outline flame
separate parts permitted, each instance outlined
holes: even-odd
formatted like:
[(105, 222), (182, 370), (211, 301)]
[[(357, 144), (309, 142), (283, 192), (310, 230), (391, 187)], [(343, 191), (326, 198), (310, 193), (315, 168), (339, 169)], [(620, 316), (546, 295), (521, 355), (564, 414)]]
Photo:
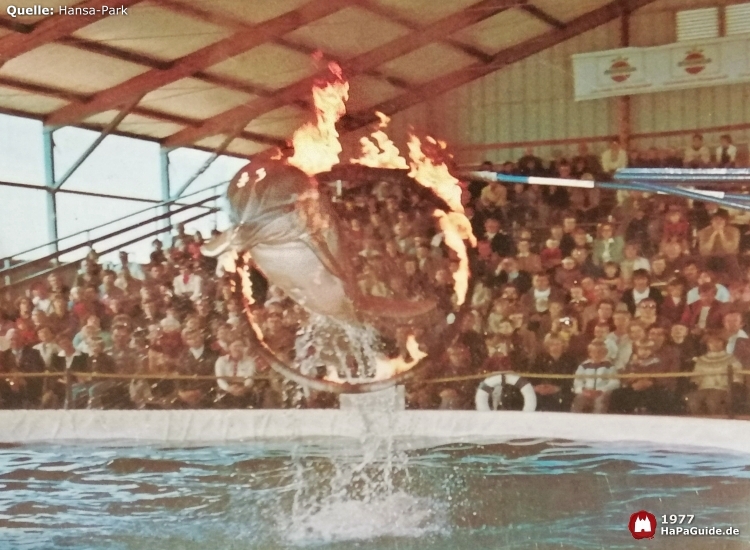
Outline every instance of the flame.
[(459, 261), (459, 268), (453, 275), (457, 304), (462, 305), (465, 301), (470, 273), (467, 251), (465, 241), (469, 241), (473, 248), (477, 242), (471, 227), (471, 223), (465, 215), (461, 199), (462, 192), (459, 180), (450, 174), (448, 167), (442, 159), (447, 155), (445, 142), (436, 140), (428, 136), (424, 148), (420, 139), (412, 133), (408, 142), (411, 170), (409, 175), (422, 185), (431, 189), (449, 205), (451, 211), (447, 213), (439, 209), (434, 212), (444, 236), (446, 246), (454, 251)]
[(405, 346), (412, 359), (408, 360), (401, 356), (391, 359), (377, 358), (375, 368), (376, 370), (374, 380), (380, 380), (389, 379), (396, 375), (409, 370), (415, 366), (420, 360), (427, 356), (425, 352), (421, 350), (417, 341), (414, 335), (409, 335)]
[(369, 137), (362, 137), (360, 140), (362, 151), (359, 159), (351, 159), (352, 163), (378, 168), (388, 168), (405, 169), (409, 168), (406, 159), (402, 157), (399, 150), (384, 131), (391, 119), (381, 112), (375, 112), (380, 120), (379, 124)]
[(316, 114), (316, 122), (306, 124), (296, 130), (293, 137), (294, 155), (288, 158), (288, 162), (311, 176), (329, 170), (338, 162), (342, 147), (338, 139), (339, 135), (335, 127), (336, 123), (346, 112), (345, 102), (348, 98), (349, 83), (343, 79), (341, 69), (337, 64), (332, 62), (327, 65), (334, 79), (322, 86), (314, 86), (312, 91)]

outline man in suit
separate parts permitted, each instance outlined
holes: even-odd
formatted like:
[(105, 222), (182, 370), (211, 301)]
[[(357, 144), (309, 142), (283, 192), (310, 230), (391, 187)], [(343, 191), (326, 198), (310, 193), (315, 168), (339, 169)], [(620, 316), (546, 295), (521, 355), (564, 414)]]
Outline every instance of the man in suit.
[[(183, 354), (179, 364), (179, 375), (198, 376), (213, 376), (215, 372), (215, 365), (218, 358), (218, 354), (205, 345), (204, 338), (200, 331), (187, 329), (182, 332), (182, 337), (187, 349)], [(179, 380), (178, 385), (178, 403), (185, 408), (204, 408), (212, 405), (215, 394), (215, 383), (211, 380)]]
[(638, 269), (633, 272), (632, 283), (632, 287), (624, 292), (622, 296), (621, 301), (626, 304), (629, 312), (634, 315), (638, 304), (642, 301), (647, 299), (652, 300), (656, 303), (658, 312), (663, 300), (662, 292), (650, 286), (650, 274), (644, 269)]
[(495, 218), (488, 218), (485, 222), (485, 233), (482, 240), (489, 242), (494, 253), (503, 258), (516, 255), (515, 244), (512, 238), (501, 230), (501, 225), (499, 220)]
[(42, 400), (43, 408), (57, 408), (67, 401), (70, 406), (74, 406), (72, 399), (72, 388), (74, 381), (73, 377), (63, 376), (67, 373), (86, 373), (88, 364), (88, 355), (76, 350), (69, 334), (61, 333), (56, 338), (56, 344), (60, 351), (52, 359), (50, 370), (61, 374), (60, 378), (48, 379), (47, 388)]
[(511, 256), (502, 260), (495, 272), (495, 280), (496, 286), (503, 287), (506, 285), (511, 285), (516, 288), (519, 297), (529, 291), (532, 285), (532, 277), (528, 272), (520, 270), (516, 258)]
[(544, 310), (538, 310), (537, 305), (545, 307), (551, 302), (565, 302), (565, 294), (561, 289), (551, 286), (549, 275), (545, 273), (535, 274), (532, 280), (532, 288), (525, 294), (521, 298), (520, 305), (524, 312), (528, 314)]
[[(44, 372), (44, 362), (38, 351), (25, 344), (19, 331), (11, 328), (5, 335), (10, 344), (10, 348), (0, 353), (0, 373), (4, 374), (20, 373), (25, 374), (40, 373)], [(7, 409), (24, 408), (35, 408), (40, 405), (42, 392), (42, 378), (26, 378), (10, 376), (0, 380), (0, 406)]]

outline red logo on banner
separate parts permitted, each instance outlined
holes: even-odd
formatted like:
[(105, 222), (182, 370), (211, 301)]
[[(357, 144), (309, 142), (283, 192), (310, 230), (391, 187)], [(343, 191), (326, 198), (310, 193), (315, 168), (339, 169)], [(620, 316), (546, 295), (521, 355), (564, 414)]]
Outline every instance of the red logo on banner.
[(642, 510), (631, 515), (628, 527), (633, 537), (638, 540), (642, 539), (653, 538), (655, 534), (657, 526), (656, 517), (649, 512)]
[(694, 75), (703, 71), (712, 60), (704, 55), (703, 51), (698, 49), (690, 51), (680, 63), (678, 63), (678, 66), (683, 67), (688, 74)]
[(612, 80), (618, 83), (626, 81), (630, 76), (637, 69), (630, 64), (626, 58), (616, 58), (605, 72), (605, 74), (609, 75)]

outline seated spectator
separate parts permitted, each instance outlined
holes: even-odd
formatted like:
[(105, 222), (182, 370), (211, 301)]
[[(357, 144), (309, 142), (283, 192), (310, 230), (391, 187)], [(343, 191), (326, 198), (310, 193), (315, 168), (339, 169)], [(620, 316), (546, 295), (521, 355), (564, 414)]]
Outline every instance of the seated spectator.
[[(572, 357), (565, 352), (565, 344), (562, 339), (557, 336), (551, 335), (544, 340), (544, 350), (531, 365), (530, 372), (537, 374), (569, 375), (575, 372), (576, 364)], [(569, 410), (572, 399), (570, 379), (557, 379), (533, 378), (532, 382), (537, 396), (537, 410), (544, 411), (560, 411)]]
[(613, 140), (610, 144), (609, 148), (602, 153), (600, 160), (600, 162), (603, 173), (609, 176), (613, 175), (617, 170), (626, 168), (628, 164), (627, 154), (620, 144), (619, 140)]
[(723, 317), (725, 310), (724, 305), (716, 299), (716, 286), (709, 283), (700, 286), (699, 291), (700, 297), (698, 301), (690, 305), (683, 315), (682, 322), (695, 334), (701, 334), (706, 331), (721, 330), (723, 322)]
[(503, 259), (500, 264), (495, 274), (495, 285), (502, 287), (509, 285), (513, 286), (517, 291), (519, 295), (527, 293), (532, 288), (532, 278), (530, 273), (520, 270), (517, 262), (514, 257), (510, 256)]
[(711, 217), (711, 224), (698, 232), (698, 248), (701, 256), (707, 259), (707, 265), (716, 271), (723, 272), (736, 277), (740, 272), (737, 257), (739, 252), (740, 232), (736, 227), (728, 224), (728, 216), (726, 212), (718, 211)]
[(32, 374), (45, 372), (44, 362), (39, 352), (30, 345), (25, 342), (20, 331), (16, 329), (9, 329), (5, 336), (9, 344), (9, 348), (0, 352), (0, 374), (5, 376), (0, 382), (0, 407), (8, 409), (29, 408), (37, 408), (42, 400), (42, 378), (28, 378), (13, 376), (15, 374)]
[(101, 338), (93, 337), (88, 340), (87, 366), (85, 371), (76, 371), (76, 380), (71, 389), (73, 408), (84, 407), (90, 409), (112, 408), (118, 401), (118, 396), (113, 395), (113, 390), (118, 387), (118, 381), (113, 379), (103, 379), (90, 376), (94, 374), (117, 374), (115, 362), (105, 351), (105, 343)]
[(541, 259), (538, 254), (531, 253), (529, 240), (523, 239), (517, 242), (518, 254), (517, 252), (516, 259), (519, 271), (524, 271), (533, 275), (540, 272), (542, 269)]
[[(66, 373), (83, 373), (87, 371), (88, 365), (88, 356), (74, 348), (72, 338), (67, 333), (61, 333), (57, 335), (55, 342), (60, 350), (57, 355), (53, 359), (51, 370), (62, 375)], [(51, 379), (47, 386), (47, 391), (43, 398), (43, 405), (56, 406), (68, 401), (68, 396), (66, 396), (66, 381), (61, 375), (61, 378)], [(67, 403), (71, 408), (76, 404), (71, 401)]]
[(716, 165), (721, 168), (734, 168), (736, 165), (737, 147), (732, 142), (731, 135), (725, 134), (720, 137), (720, 144), (716, 149), (715, 153), (716, 161)]
[(725, 313), (723, 322), (724, 334), (727, 340), (726, 351), (734, 356), (741, 364), (743, 368), (747, 369), (750, 365), (750, 338), (747, 333), (743, 328), (743, 319), (740, 312), (731, 310)]
[(588, 321), (586, 324), (584, 333), (590, 338), (594, 339), (594, 328), (599, 324), (607, 324), (612, 332), (615, 328), (613, 317), (614, 313), (614, 304), (609, 300), (600, 300), (596, 308), (596, 316)]
[(193, 267), (189, 262), (185, 262), (180, 269), (180, 275), (174, 278), (173, 287), (175, 296), (186, 298), (194, 302), (200, 299), (202, 295), (202, 278), (193, 271)]
[(665, 221), (662, 227), (661, 245), (660, 248), (663, 253), (665, 244), (671, 241), (675, 241), (681, 245), (686, 245), (690, 237), (690, 225), (685, 216), (683, 209), (677, 204), (671, 204), (668, 208)]
[(109, 333), (105, 332), (102, 328), (100, 319), (95, 315), (91, 315), (86, 318), (86, 323), (74, 337), (73, 342), (75, 348), (84, 353), (89, 354), (89, 350), (90, 340), (95, 338), (102, 340), (106, 350), (111, 348), (112, 341)]
[[(186, 376), (212, 376), (215, 371), (215, 364), (219, 356), (205, 344), (202, 334), (198, 331), (183, 331), (182, 338), (186, 348), (180, 360), (178, 370), (179, 374)], [(177, 396), (181, 405), (186, 408), (195, 408), (208, 406), (213, 402), (214, 394), (213, 383), (209, 380), (179, 380), (177, 386)]]
[(230, 342), (228, 349), (228, 354), (219, 357), (215, 364), (215, 373), (217, 377), (218, 393), (218, 405), (227, 408), (248, 408), (254, 405), (253, 387), (256, 370), (256, 363), (255, 359), (247, 355), (247, 350), (245, 342), (237, 337)]
[(140, 264), (134, 262), (130, 262), (128, 253), (125, 251), (119, 251), (118, 256), (120, 262), (113, 267), (113, 271), (118, 275), (124, 272), (128, 273), (131, 278), (141, 281), (145, 279), (145, 275)]
[(618, 294), (625, 288), (623, 279), (621, 275), (620, 266), (615, 262), (609, 261), (604, 263), (603, 268), (603, 275), (599, 280), (607, 286), (611, 292), (614, 292)]
[(668, 283), (659, 315), (665, 322), (671, 325), (682, 320), (689, 305), (686, 299), (684, 285), (684, 281), (679, 278), (674, 278)]
[(725, 286), (718, 283), (714, 274), (710, 271), (703, 270), (698, 276), (696, 283), (687, 293), (686, 299), (688, 304), (691, 305), (699, 300), (699, 286), (707, 284), (714, 284), (716, 288), (716, 300), (722, 303), (726, 303), (729, 302), (731, 297), (729, 291)]
[(636, 311), (634, 316), (644, 328), (647, 332), (652, 327), (658, 325), (659, 321), (657, 313), (657, 305), (652, 299), (647, 299), (641, 301), (636, 308)]
[(550, 284), (550, 280), (548, 275), (544, 273), (539, 273), (532, 278), (532, 288), (521, 298), (520, 303), (521, 308), (526, 312), (530, 314), (532, 312), (537, 311), (536, 307), (540, 301), (544, 301), (548, 303), (552, 301), (562, 301), (564, 297), (563, 293), (557, 288), (553, 288)]
[(716, 333), (708, 333), (704, 339), (708, 351), (703, 355), (697, 358), (693, 372), (695, 376), (693, 380), (696, 386), (696, 390), (688, 394), (687, 399), (688, 412), (692, 415), (725, 415), (728, 411), (728, 371), (730, 367), (736, 370), (741, 369), (741, 365), (734, 356), (726, 351), (726, 342), (723, 337)]
[(607, 348), (604, 342), (593, 340), (588, 347), (588, 359), (581, 363), (575, 372), (577, 376), (573, 383), (573, 391), (575, 395), (571, 408), (571, 412), (584, 412), (607, 413), (612, 392), (620, 386), (619, 381), (614, 378), (599, 378), (603, 376), (610, 376), (615, 374), (614, 366), (607, 358)]
[(621, 297), (621, 301), (626, 304), (629, 312), (633, 315), (635, 315), (637, 305), (642, 301), (648, 299), (656, 303), (658, 311), (663, 300), (662, 294), (656, 289), (650, 286), (650, 276), (647, 270), (639, 269), (633, 272), (633, 278), (632, 287), (625, 291)]
[(540, 258), (543, 271), (548, 272), (559, 266), (562, 261), (562, 254), (559, 248), (559, 241), (551, 238), (545, 242), (545, 247), (540, 254)]
[(710, 164), (710, 153), (708, 147), (705, 146), (703, 142), (703, 136), (700, 134), (693, 134), (691, 146), (686, 149), (683, 161), (686, 168), (707, 168)]
[(570, 291), (571, 287), (579, 283), (583, 276), (574, 259), (570, 257), (567, 257), (562, 260), (561, 266), (555, 269), (554, 281), (556, 286), (563, 289), (565, 291)]
[(518, 172), (519, 174), (529, 176), (541, 176), (545, 175), (543, 160), (534, 154), (533, 148), (527, 147), (524, 151), (524, 155), (517, 160)]
[(512, 238), (502, 231), (500, 221), (495, 218), (488, 218), (485, 222), (485, 231), (482, 240), (489, 242), (494, 253), (503, 258), (515, 255), (515, 245)]
[(651, 258), (651, 286), (660, 291), (663, 296), (666, 296), (667, 286), (669, 282), (673, 277), (673, 275), (667, 271), (667, 263), (665, 257), (658, 255)]
[(624, 246), (624, 258), (620, 263), (620, 272), (624, 286), (629, 287), (632, 282), (633, 273), (637, 270), (644, 270), (650, 273), (651, 269), (650, 263), (647, 259), (640, 255), (638, 243), (630, 242)]
[(664, 372), (664, 367), (655, 352), (655, 343), (646, 339), (637, 344), (634, 353), (623, 373), (643, 375), (643, 378), (632, 378), (621, 380), (621, 387), (613, 391), (610, 406), (610, 412), (625, 414), (634, 413), (645, 414), (662, 414), (672, 410), (673, 394), (658, 383), (659, 379), (649, 377), (650, 374), (656, 374)]
[(622, 236), (614, 236), (614, 229), (612, 223), (605, 223), (601, 225), (598, 238), (594, 241), (592, 255), (595, 265), (602, 266), (607, 262), (613, 261), (618, 264), (624, 259), (624, 242)]

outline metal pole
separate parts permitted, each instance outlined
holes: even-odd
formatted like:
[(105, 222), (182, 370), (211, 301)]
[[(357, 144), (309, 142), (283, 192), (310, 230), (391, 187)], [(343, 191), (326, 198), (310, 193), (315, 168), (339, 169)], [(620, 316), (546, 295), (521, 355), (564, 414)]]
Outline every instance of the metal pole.
[(731, 364), (727, 368), (728, 385), (727, 406), (727, 410), (728, 418), (730, 419), (734, 418), (734, 393), (733, 382), (734, 384), (733, 368)]
[(52, 245), (55, 253), (59, 251), (56, 195), (55, 182), (55, 173), (54, 150), (53, 129), (45, 127), (43, 131), (43, 144), (45, 179), (45, 184), (47, 188), (47, 210), (48, 238)]
[[(169, 150), (161, 147), (160, 152), (160, 169), (161, 191), (161, 197), (163, 202), (168, 203), (171, 199), (170, 187), (171, 189), (169, 169), (170, 162), (169, 157)], [(172, 238), (171, 231), (166, 231), (165, 244), (168, 249), (172, 243)], [(171, 228), (171, 217), (167, 216), (161, 223), (163, 228)], [(165, 204), (162, 208), (162, 213), (168, 215), (171, 211), (171, 204)]]
[(188, 189), (190, 185), (208, 169), (219, 156), (223, 154), (234, 139), (241, 133), (244, 128), (244, 125), (237, 125), (227, 136), (216, 150), (198, 170), (194, 175), (189, 178), (171, 198), (176, 199), (180, 197)]

